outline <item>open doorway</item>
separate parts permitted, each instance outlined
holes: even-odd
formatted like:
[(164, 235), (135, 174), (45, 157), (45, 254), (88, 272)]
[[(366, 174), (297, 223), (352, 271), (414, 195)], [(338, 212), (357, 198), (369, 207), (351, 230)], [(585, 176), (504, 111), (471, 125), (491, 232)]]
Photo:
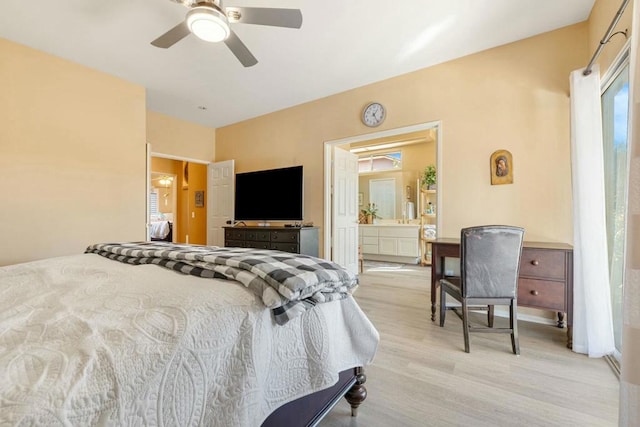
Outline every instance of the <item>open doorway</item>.
[(150, 229), (149, 227), (150, 240), (155, 241), (161, 241), (174, 242), (174, 232), (177, 207), (177, 193), (176, 189), (177, 177), (174, 173), (162, 172), (151, 172), (149, 199)]
[[(357, 252), (360, 245), (364, 259), (387, 260), (394, 262), (429, 264), (429, 245), (427, 241), (435, 238), (441, 221), (442, 211), (436, 208), (440, 206), (441, 193), (433, 186), (428, 189), (422, 178), (426, 168), (433, 165), (436, 172), (436, 183), (440, 175), (441, 126), (439, 122), (430, 122), (412, 126), (356, 136), (339, 140), (325, 142), (325, 257), (339, 263), (346, 265), (340, 257), (345, 253)], [(335, 164), (334, 155), (337, 149), (347, 151), (357, 156), (359, 174), (356, 201), (360, 215), (355, 220), (358, 224), (358, 235), (353, 248), (335, 248), (336, 238), (342, 231), (336, 231), (336, 214), (333, 203), (341, 198), (341, 185), (334, 185)], [(385, 189), (393, 189), (393, 194), (385, 193)]]
[(160, 154), (151, 153), (150, 159), (149, 186), (149, 236), (151, 240), (163, 240), (178, 243), (188, 243), (206, 245), (207, 239), (207, 163), (196, 160), (177, 158)]

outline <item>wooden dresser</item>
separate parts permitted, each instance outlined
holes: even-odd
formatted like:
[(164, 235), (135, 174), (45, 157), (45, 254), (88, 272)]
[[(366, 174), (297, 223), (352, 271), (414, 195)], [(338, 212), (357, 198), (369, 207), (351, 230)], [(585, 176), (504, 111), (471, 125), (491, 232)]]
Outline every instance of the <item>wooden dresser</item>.
[[(567, 345), (570, 349), (572, 344), (573, 278), (573, 250), (571, 245), (560, 243), (534, 242), (524, 242), (521, 260), (518, 287), (518, 306), (524, 306), (558, 312), (558, 327), (564, 327), (564, 316), (566, 312), (567, 338)], [(435, 321), (437, 287), (440, 279), (444, 277), (444, 257), (451, 257), (460, 258), (460, 239), (442, 239), (432, 241), (431, 301), (431, 320)]]
[(303, 254), (318, 257), (319, 249), (319, 227), (257, 227), (247, 226), (237, 227), (224, 227), (225, 231), (225, 247), (239, 247), (278, 250), (286, 252)]

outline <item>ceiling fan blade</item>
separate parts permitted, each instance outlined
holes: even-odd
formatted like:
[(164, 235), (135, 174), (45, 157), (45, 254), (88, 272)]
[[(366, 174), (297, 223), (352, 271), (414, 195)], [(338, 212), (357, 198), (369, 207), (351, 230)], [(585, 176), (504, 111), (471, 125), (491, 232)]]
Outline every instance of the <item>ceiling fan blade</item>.
[(186, 21), (183, 21), (156, 39), (151, 42), (152, 45), (161, 48), (168, 48), (184, 38), (191, 33), (187, 25)]
[(241, 23), (293, 28), (300, 28), (302, 24), (302, 15), (299, 9), (268, 8), (250, 7), (226, 7), (227, 15), (232, 22), (237, 22)]
[(248, 49), (245, 44), (241, 41), (235, 33), (231, 29), (230, 35), (224, 42), (231, 51), (245, 67), (250, 67), (257, 64), (257, 60)]

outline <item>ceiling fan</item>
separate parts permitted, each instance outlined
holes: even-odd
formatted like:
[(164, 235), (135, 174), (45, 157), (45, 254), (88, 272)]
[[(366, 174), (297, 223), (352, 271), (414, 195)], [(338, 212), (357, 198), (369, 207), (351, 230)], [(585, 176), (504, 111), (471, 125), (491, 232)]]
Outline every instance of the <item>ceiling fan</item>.
[(223, 7), (222, 0), (171, 0), (189, 8), (185, 20), (151, 42), (152, 45), (161, 48), (168, 48), (192, 33), (201, 39), (210, 42), (218, 42), (223, 41), (231, 51), (246, 68), (255, 65), (258, 61), (230, 27), (229, 23), (240, 23), (292, 28), (300, 28), (302, 24), (302, 15), (299, 9), (268, 8), (252, 7)]

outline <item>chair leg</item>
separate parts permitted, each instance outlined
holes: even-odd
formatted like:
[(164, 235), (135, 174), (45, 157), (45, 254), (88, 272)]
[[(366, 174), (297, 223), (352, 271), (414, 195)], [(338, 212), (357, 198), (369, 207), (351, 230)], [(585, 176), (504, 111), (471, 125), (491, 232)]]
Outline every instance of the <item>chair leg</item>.
[(517, 304), (515, 300), (512, 300), (510, 306), (510, 327), (512, 331), (511, 336), (512, 345), (512, 349), (514, 354), (518, 355), (520, 354), (518, 334), (517, 313)]
[(493, 328), (494, 324), (494, 307), (493, 305), (489, 305), (488, 307), (487, 318), (488, 326), (489, 328)]
[(440, 327), (444, 326), (446, 311), (446, 294), (443, 286), (441, 284), (440, 287)]
[(463, 297), (462, 302), (462, 314), (463, 330), (464, 336), (465, 352), (468, 353), (470, 352), (469, 345), (469, 334), (468, 311), (468, 307), (465, 299)]

